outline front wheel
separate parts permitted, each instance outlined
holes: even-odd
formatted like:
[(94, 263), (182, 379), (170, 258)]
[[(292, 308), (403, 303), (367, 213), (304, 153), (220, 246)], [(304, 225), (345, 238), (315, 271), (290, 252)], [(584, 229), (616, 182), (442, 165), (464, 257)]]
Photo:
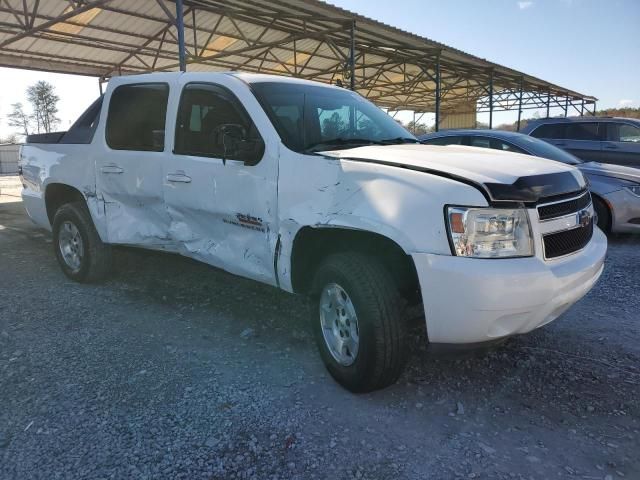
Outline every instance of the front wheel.
[(317, 314), (312, 317), (312, 327), (321, 356), (329, 372), (342, 385), (352, 392), (365, 392), (383, 388), (395, 382), (403, 370), (407, 357), (406, 320), (404, 314), (403, 303), (391, 274), (374, 258), (359, 253), (339, 253), (327, 257), (318, 270), (314, 280), (313, 291), (318, 307)]
[(102, 242), (96, 230), (86, 205), (82, 201), (62, 205), (56, 212), (53, 223), (53, 243), (57, 260), (66, 276), (73, 280), (80, 282), (97, 282), (104, 279), (109, 273), (111, 266), (111, 249), (109, 245)]

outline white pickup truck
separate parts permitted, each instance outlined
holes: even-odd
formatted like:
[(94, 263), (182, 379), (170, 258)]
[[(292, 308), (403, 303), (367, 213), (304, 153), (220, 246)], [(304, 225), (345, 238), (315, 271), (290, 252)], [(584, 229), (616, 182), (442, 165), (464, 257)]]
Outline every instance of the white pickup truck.
[(103, 97), (97, 100), (66, 133), (31, 136), (20, 152), (24, 205), (35, 223), (53, 231), (55, 253), (65, 275), (77, 281), (99, 281), (109, 273), (112, 244), (129, 245), (183, 254), (236, 274), (296, 293), (309, 294), (318, 305), (312, 324), (323, 361), (334, 378), (351, 391), (368, 391), (389, 385), (399, 377), (408, 354), (406, 309), (424, 308), (428, 341), (440, 344), (477, 344), (531, 331), (554, 320), (591, 289), (603, 270), (607, 239), (594, 225), (590, 193), (579, 169), (531, 156), (467, 147), (423, 146), (393, 119), (353, 91), (312, 82), (273, 76), (232, 73), (160, 73), (112, 78)]

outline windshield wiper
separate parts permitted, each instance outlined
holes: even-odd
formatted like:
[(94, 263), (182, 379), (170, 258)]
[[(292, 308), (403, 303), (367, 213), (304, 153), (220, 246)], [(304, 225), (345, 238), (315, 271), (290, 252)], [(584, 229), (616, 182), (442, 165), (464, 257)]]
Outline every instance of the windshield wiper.
[(379, 141), (379, 144), (384, 145), (392, 145), (410, 143), (416, 144), (421, 142), (420, 141), (414, 138), (408, 137), (395, 137), (397, 138), (384, 139)]
[(322, 151), (320, 150), (330, 149), (334, 147), (355, 146), (378, 145), (386, 145), (381, 141), (363, 138), (340, 138), (325, 140), (308, 145), (304, 151), (307, 152)]
[(378, 140), (363, 138), (344, 138), (340, 137), (337, 138), (314, 143), (308, 146), (305, 150), (305, 152), (314, 152), (329, 148), (350, 146), (349, 147), (355, 146), (378, 145), (393, 145), (409, 143), (415, 144), (420, 143), (418, 140), (410, 137), (400, 137)]

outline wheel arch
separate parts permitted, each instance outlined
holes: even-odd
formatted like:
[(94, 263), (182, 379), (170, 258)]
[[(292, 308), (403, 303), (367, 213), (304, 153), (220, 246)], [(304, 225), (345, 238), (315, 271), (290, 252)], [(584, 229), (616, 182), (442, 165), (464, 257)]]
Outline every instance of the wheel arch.
[(594, 210), (597, 203), (601, 203), (603, 207), (607, 210), (607, 217), (606, 228), (605, 232), (611, 232), (614, 227), (614, 210), (611, 204), (602, 196), (598, 194), (591, 191), (591, 195), (593, 200), (594, 206)]
[(387, 270), (392, 274), (400, 292), (411, 303), (421, 302), (418, 278), (413, 258), (394, 240), (382, 234), (362, 229), (348, 228), (340, 226), (305, 226), (298, 230), (292, 242), (291, 255), (291, 284), (294, 292), (306, 294), (310, 292), (311, 285), (315, 273), (322, 260), (331, 254), (350, 251), (367, 254), (379, 259)]
[(60, 207), (64, 204), (79, 201), (86, 203), (86, 199), (82, 192), (76, 188), (67, 184), (54, 182), (46, 185), (44, 196), (46, 211), (50, 225), (53, 225), (55, 214)]

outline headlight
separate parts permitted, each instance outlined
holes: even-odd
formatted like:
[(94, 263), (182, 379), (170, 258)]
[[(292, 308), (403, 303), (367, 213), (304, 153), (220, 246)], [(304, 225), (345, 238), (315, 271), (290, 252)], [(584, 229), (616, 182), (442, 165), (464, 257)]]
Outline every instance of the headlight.
[(634, 185), (625, 187), (624, 188), (634, 195), (639, 196), (640, 198), (640, 185)]
[(526, 210), (519, 209), (468, 208), (462, 207), (448, 207), (447, 212), (448, 227), (453, 253), (458, 256), (482, 258), (495, 258), (533, 256), (533, 245), (531, 231)]

